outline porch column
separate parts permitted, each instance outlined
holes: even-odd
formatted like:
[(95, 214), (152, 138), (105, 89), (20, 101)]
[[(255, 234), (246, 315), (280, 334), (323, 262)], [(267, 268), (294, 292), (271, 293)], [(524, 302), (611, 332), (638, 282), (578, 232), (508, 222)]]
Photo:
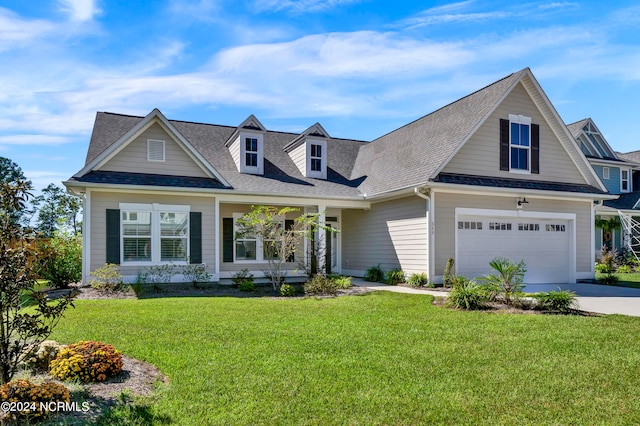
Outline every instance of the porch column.
[(326, 231), (324, 228), (326, 220), (326, 205), (319, 204), (317, 207), (319, 215), (318, 220), (319, 223), (322, 227), (318, 229), (318, 248), (317, 252), (318, 262), (318, 271), (322, 273), (326, 271), (325, 267), (326, 241)]

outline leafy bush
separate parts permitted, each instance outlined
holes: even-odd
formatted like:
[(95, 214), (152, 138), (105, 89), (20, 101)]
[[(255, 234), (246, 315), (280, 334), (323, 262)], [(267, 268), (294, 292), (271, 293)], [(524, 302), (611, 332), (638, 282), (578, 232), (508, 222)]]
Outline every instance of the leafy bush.
[(461, 279), (449, 294), (446, 305), (458, 309), (475, 310), (484, 308), (485, 305), (488, 300), (488, 296), (486, 290), (483, 286), (479, 285), (473, 280)]
[(184, 276), (187, 281), (193, 284), (194, 288), (198, 288), (198, 283), (205, 283), (211, 281), (211, 276), (206, 270), (206, 264), (190, 264), (182, 267), (182, 272)]
[(123, 278), (119, 271), (119, 266), (115, 264), (111, 264), (107, 263), (102, 267), (95, 270), (90, 274), (95, 278), (90, 281), (90, 285), (97, 290), (112, 291), (122, 290)]
[(245, 268), (240, 271), (236, 272), (231, 279), (232, 283), (232, 287), (239, 287), (241, 283), (249, 281), (253, 283), (254, 276), (253, 275), (247, 268)]
[(607, 285), (611, 285), (616, 284), (619, 280), (619, 278), (612, 273), (610, 273), (598, 279), (598, 281), (602, 283)]
[(394, 268), (386, 273), (385, 283), (392, 285), (396, 285), (402, 283), (404, 283), (406, 279), (405, 274), (402, 270), (398, 268)]
[(21, 411), (9, 411), (7, 414), (9, 418), (20, 422), (20, 424), (31, 424), (31, 420), (41, 420), (47, 417), (49, 412), (48, 410), (41, 410), (40, 403), (44, 404), (61, 402), (70, 403), (70, 394), (68, 389), (63, 385), (52, 382), (45, 382), (41, 384), (36, 384), (24, 379), (17, 379), (0, 386), (0, 402), (7, 402), (22, 403), (23, 407), (28, 404), (28, 408)]
[(60, 233), (48, 240), (43, 240), (38, 243), (38, 259), (37, 272), (43, 278), (49, 281), (50, 285), (56, 288), (66, 288), (71, 284), (80, 281), (82, 277), (82, 254), (81, 237)]
[(176, 265), (169, 263), (168, 264), (156, 265), (145, 267), (143, 271), (139, 276), (139, 280), (143, 283), (150, 284), (162, 284), (171, 283), (173, 276), (177, 274)]
[(250, 292), (255, 291), (255, 285), (253, 281), (254, 280), (248, 280), (241, 282), (238, 286), (239, 290), (245, 292)]
[(59, 352), (63, 348), (56, 341), (50, 340), (46, 340), (41, 343), (31, 357), (25, 360), (25, 366), (29, 369), (35, 372), (48, 372), (52, 360), (56, 358)]
[(456, 275), (455, 269), (454, 266), (454, 260), (453, 258), (449, 258), (445, 267), (444, 273), (443, 276), (443, 286), (447, 288), (453, 286), (453, 279), (455, 279)]
[(80, 341), (62, 349), (54, 360), (50, 364), (50, 371), (51, 375), (62, 380), (79, 380), (83, 382), (96, 382), (103, 381), (120, 373), (123, 365), (122, 355), (111, 345), (100, 342), (92, 341)]
[(318, 274), (304, 284), (304, 291), (306, 295), (313, 295), (317, 296), (322, 295), (335, 295), (337, 292), (337, 286), (335, 281), (328, 277)]
[(427, 273), (413, 273), (408, 279), (408, 284), (412, 287), (419, 287), (426, 286), (428, 283), (428, 278), (426, 274)]
[(282, 284), (280, 288), (280, 295), (284, 297), (294, 297), (296, 292), (295, 289), (292, 285), (288, 284)]
[(368, 268), (365, 274), (364, 278), (366, 281), (373, 282), (383, 282), (385, 277), (385, 274), (380, 265), (379, 263), (378, 265)]
[(595, 265), (595, 270), (596, 272), (604, 274), (604, 273), (608, 273), (610, 272), (610, 268), (605, 264), (599, 263)]
[(632, 270), (631, 266), (627, 265), (622, 265), (617, 268), (616, 272), (621, 273), (631, 273), (632, 271)]
[(331, 278), (335, 283), (338, 289), (348, 289), (352, 287), (351, 280), (352, 278), (349, 276), (331, 276)]
[(573, 291), (559, 289), (558, 291), (540, 292), (533, 295), (537, 302), (537, 306), (541, 309), (565, 312), (572, 308), (576, 302), (576, 295)]

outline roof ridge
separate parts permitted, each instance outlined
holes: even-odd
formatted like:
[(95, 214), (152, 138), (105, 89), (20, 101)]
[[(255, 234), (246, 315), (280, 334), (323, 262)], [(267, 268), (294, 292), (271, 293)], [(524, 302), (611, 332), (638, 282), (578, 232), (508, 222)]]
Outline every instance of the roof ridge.
[(522, 70), (512, 73), (481, 88), (447, 104), (429, 113), (417, 118), (414, 120), (402, 126), (392, 130), (373, 140), (372, 143), (398, 130), (402, 129), (411, 125), (418, 121), (430, 116), (443, 110), (476, 94), (511, 77), (516, 74), (518, 74), (528, 69), (527, 67)]

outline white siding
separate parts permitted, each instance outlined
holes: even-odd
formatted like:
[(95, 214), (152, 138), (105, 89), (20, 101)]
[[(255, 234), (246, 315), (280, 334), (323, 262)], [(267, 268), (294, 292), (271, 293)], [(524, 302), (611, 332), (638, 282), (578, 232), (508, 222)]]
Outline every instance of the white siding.
[[(442, 172), (520, 179), (584, 184), (586, 182), (542, 115), (529, 96), (522, 84), (518, 84), (514, 89), (444, 168)], [(499, 161), (500, 138), (499, 125), (500, 119), (507, 119), (509, 114), (520, 114), (532, 118), (532, 123), (540, 124), (540, 174), (517, 174), (506, 171), (501, 171)]]
[[(99, 169), (105, 171), (129, 172), (198, 177), (207, 177), (206, 173), (187, 154), (158, 124), (154, 124), (129, 144), (104, 165)], [(165, 140), (165, 162), (147, 161), (147, 140)]]
[(386, 270), (399, 267), (409, 274), (413, 273), (424, 272), (428, 271), (428, 258), (427, 254), (428, 244), (426, 213), (426, 200), (414, 196), (372, 205), (370, 210), (342, 210), (342, 266), (343, 270), (364, 272), (369, 267), (379, 264)]
[(307, 143), (303, 143), (296, 148), (292, 150), (289, 154), (291, 158), (295, 164), (302, 174), (304, 176), (306, 176), (307, 155), (306, 148)]
[(238, 137), (229, 147), (230, 152), (235, 163), (237, 167), (237, 169), (239, 172), (241, 167), (240, 158), (240, 138)]
[[(202, 249), (203, 263), (207, 264), (208, 273), (214, 273), (215, 264), (214, 215), (214, 197), (189, 197), (166, 195), (117, 193), (113, 192), (99, 192), (93, 191), (91, 195), (91, 215), (88, 219), (90, 223), (91, 235), (90, 262), (90, 272), (105, 265), (106, 259), (106, 209), (118, 209), (120, 203), (155, 203), (175, 205), (191, 205), (191, 212), (202, 212)], [(136, 275), (144, 269), (139, 266), (129, 266), (121, 265), (121, 274), (126, 275)]]
[[(455, 207), (501, 210), (515, 210), (516, 204), (516, 197), (497, 197), (463, 194), (454, 194), (437, 192), (435, 199), (435, 275), (439, 276), (443, 274), (447, 259), (455, 257)], [(568, 213), (576, 213), (576, 273), (587, 273), (591, 271), (593, 260), (591, 256), (591, 234), (592, 230), (591, 217), (591, 201), (569, 201), (536, 199), (527, 197), (526, 211)]]

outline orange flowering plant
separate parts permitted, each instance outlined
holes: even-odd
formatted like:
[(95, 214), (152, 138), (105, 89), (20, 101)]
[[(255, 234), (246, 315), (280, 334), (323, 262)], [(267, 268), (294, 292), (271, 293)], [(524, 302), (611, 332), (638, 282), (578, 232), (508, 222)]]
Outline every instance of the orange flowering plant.
[(112, 345), (94, 341), (79, 341), (60, 350), (56, 358), (50, 364), (50, 371), (51, 375), (62, 380), (79, 380), (83, 382), (99, 382), (115, 376), (121, 372), (123, 364), (122, 355)]

